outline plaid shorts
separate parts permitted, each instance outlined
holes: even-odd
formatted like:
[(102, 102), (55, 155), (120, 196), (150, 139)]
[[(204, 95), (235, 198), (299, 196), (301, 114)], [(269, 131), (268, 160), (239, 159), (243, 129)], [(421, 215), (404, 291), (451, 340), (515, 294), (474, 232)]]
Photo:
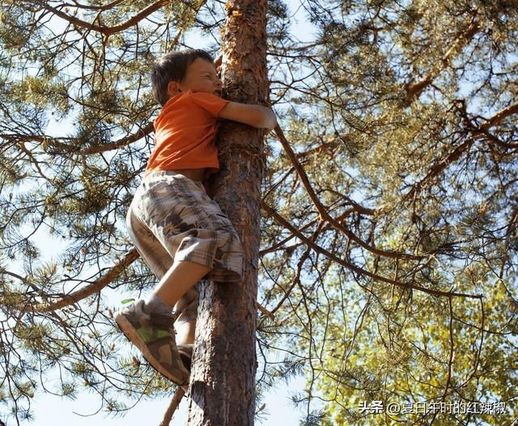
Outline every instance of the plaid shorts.
[[(207, 195), (201, 182), (195, 181), (178, 173), (167, 171), (156, 171), (146, 175), (136, 192), (127, 215), (127, 224), (130, 236), (140, 254), (153, 273), (160, 279), (171, 266), (174, 261), (188, 261), (204, 265), (212, 269), (206, 277), (216, 281), (228, 282), (239, 281), (242, 275), (243, 252), (239, 238), (229, 219), (223, 214), (218, 204)], [(180, 300), (175, 308), (176, 311), (193, 310), (197, 304), (197, 292), (193, 289)]]

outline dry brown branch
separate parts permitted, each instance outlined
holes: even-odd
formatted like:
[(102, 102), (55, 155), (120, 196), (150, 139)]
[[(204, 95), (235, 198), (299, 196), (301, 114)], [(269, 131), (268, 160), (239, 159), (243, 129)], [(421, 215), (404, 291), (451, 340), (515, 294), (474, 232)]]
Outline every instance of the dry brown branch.
[(276, 126), (275, 132), (279, 139), (291, 162), (295, 168), (309, 196), (323, 220), (327, 222), (338, 231), (343, 233), (351, 240), (363, 248), (374, 254), (390, 258), (395, 258), (415, 260), (423, 259), (423, 256), (418, 256), (410, 254), (381, 250), (367, 244), (335, 219), (329, 215), (328, 210), (320, 201), (311, 185), (309, 179), (291, 147), (282, 130), (279, 126)]
[(159, 0), (143, 9), (133, 17), (122, 23), (111, 27), (107, 27), (94, 24), (69, 15), (56, 8), (49, 5), (47, 1), (40, 0), (37, 3), (47, 10), (51, 12), (74, 25), (74, 26), (98, 32), (107, 36), (123, 31), (135, 25), (143, 19), (158, 10), (166, 4), (170, 2), (170, 0)]
[(274, 318), (274, 314), (261, 305), (262, 304), (257, 303), (257, 307), (259, 311), (260, 312), (264, 315), (273, 320)]
[(503, 120), (509, 116), (514, 114), (518, 114), (518, 103), (514, 103), (506, 108), (502, 109), (490, 118), (481, 127), (482, 130), (486, 130), (498, 124)]
[(371, 272), (355, 265), (344, 259), (338, 257), (334, 254), (323, 248), (301, 233), (296, 227), (292, 225), (272, 208), (266, 205), (263, 205), (263, 209), (278, 223), (283, 226), (295, 235), (299, 239), (309, 246), (315, 251), (325, 256), (331, 260), (339, 264), (361, 276), (372, 278), (374, 280), (395, 285), (402, 288), (421, 291), (435, 296), (448, 297), (461, 297), (478, 299), (482, 298), (482, 295), (453, 292), (449, 292), (421, 287), (416, 285), (411, 282), (400, 282)]
[(127, 252), (125, 256), (105, 274), (89, 285), (70, 294), (64, 296), (58, 301), (51, 303), (44, 303), (32, 304), (26, 303), (18, 307), (20, 310), (28, 312), (51, 312), (76, 303), (85, 298), (97, 293), (110, 283), (126, 268), (139, 257), (138, 251), (134, 248)]
[(333, 150), (339, 146), (339, 138), (331, 138), (327, 141), (318, 146), (301, 153), (296, 154), (298, 159), (304, 159), (316, 154), (332, 156), (334, 152)]
[(311, 249), (308, 245), (306, 251), (302, 255), (300, 259), (297, 264), (297, 270), (296, 277), (293, 278), (292, 282), (289, 287), (285, 290), (282, 286), (278, 286), (283, 290), (284, 294), (281, 299), (272, 310), (272, 317), (283, 305), (286, 300), (290, 297), (291, 293), (295, 287), (300, 281), (300, 277), (302, 273), (302, 268), (304, 263), (309, 256)]
[(185, 390), (181, 387), (178, 387), (165, 413), (162, 421), (159, 426), (169, 426), (173, 416), (180, 403), (182, 399), (185, 394)]

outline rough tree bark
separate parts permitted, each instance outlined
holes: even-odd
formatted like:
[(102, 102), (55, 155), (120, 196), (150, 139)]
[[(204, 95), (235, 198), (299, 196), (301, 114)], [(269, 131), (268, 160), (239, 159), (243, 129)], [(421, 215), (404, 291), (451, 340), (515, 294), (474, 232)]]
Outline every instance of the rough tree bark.
[[(233, 223), (241, 239), (244, 250), (244, 279), (240, 284), (216, 283), (204, 283), (200, 285), (200, 299), (193, 367), (191, 376), (188, 425), (231, 426), (253, 425), (255, 405), (256, 343), (256, 307), (260, 217), (260, 186), (264, 168), (263, 145), (264, 132), (247, 126), (229, 122), (222, 125), (219, 137), (221, 169), (213, 184), (213, 196)], [(222, 35), (222, 77), (228, 99), (245, 103), (264, 103), (267, 97), (268, 85), (266, 69), (266, 14), (267, 0), (231, 0), (226, 3), (227, 20)]]

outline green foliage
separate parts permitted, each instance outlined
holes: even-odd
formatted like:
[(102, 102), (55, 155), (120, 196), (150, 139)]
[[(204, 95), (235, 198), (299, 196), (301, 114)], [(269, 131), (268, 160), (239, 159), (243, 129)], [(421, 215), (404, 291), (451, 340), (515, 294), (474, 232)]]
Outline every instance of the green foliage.
[[(305, 8), (317, 31), (318, 40), (309, 46), (289, 45), (299, 56), (286, 61), (281, 57), (272, 57), (273, 92), (279, 96), (278, 109), (285, 112), (284, 132), (321, 205), (338, 223), (330, 223), (319, 211), (275, 140), (271, 140), (265, 201), (315, 245), (309, 249), (271, 218), (264, 218), (263, 247), (263, 303), (274, 312), (275, 319), (261, 322), (261, 340), (274, 347), (277, 358), (285, 354), (286, 366), (303, 366), (309, 387), (296, 401), (306, 406), (308, 424), (469, 423), (505, 424), (516, 417), (516, 377), (511, 354), (516, 351), (517, 261), (516, 240), (516, 55), (517, 13), (506, 3), (430, 1), (394, 2), (308, 1)], [(504, 413), (388, 413), (388, 403), (417, 407), (423, 403), (467, 404), (476, 401), (480, 403), (504, 402)], [(383, 401), (385, 407), (379, 414), (360, 410), (361, 402)], [(330, 255), (372, 272), (375, 276), (357, 273), (337, 264)], [(272, 363), (271, 373), (282, 377), (290, 374), (290, 367)], [(367, 244), (359, 245), (345, 235), (347, 230)], [(458, 296), (439, 296), (428, 293), (438, 290)], [(385, 277), (397, 281), (397, 286), (383, 281)], [(283, 42), (274, 46), (285, 53)]]
[[(258, 336), (262, 358), (258, 385), (263, 393), (276, 381), (305, 376), (307, 387), (292, 398), (306, 409), (302, 424), (508, 424), (516, 418), (516, 363), (517, 267), (516, 62), (518, 18), (515, 2), (502, 0), (326, 1), (283, 2), (269, 1), (268, 45), (271, 86), (270, 98), (296, 161), (291, 160), (277, 136), (267, 137), (260, 264), (261, 303), (273, 316), (260, 315)], [(170, 392), (169, 384), (158, 378), (114, 329), (107, 302), (112, 289), (120, 301), (150, 286), (155, 279), (141, 261), (134, 262), (105, 288), (84, 299), (45, 309), (97, 281), (130, 247), (123, 219), (152, 147), (150, 124), (159, 109), (149, 93), (149, 65), (163, 52), (187, 44), (187, 32), (215, 44), (226, 13), (220, 1), (171, 2), (137, 21), (132, 21), (150, 2), (81, 2), (81, 6), (57, 2), (3, 1), (0, 18), (0, 379), (1, 421), (6, 415), (30, 420), (32, 396), (45, 389), (72, 399), (86, 388), (97, 393), (109, 413), (125, 412), (133, 399)], [(505, 402), (505, 413), (388, 413), (388, 404), (410, 405)], [(313, 41), (300, 42), (296, 22), (307, 18), (303, 35), (314, 34)], [(384, 402), (381, 413), (361, 411), (361, 403)], [(45, 388), (46, 372), (62, 378), (56, 389)]]
[[(2, 2), (0, 20), (0, 233), (2, 238), (0, 253), (0, 343), (2, 406), (0, 410), (0, 420), (11, 422), (6, 416), (20, 420), (31, 418), (31, 401), (35, 392), (46, 390), (72, 398), (85, 388), (95, 391), (104, 402), (107, 410), (114, 413), (127, 410), (127, 397), (135, 399), (171, 390), (149, 370), (138, 374), (134, 362), (121, 362), (131, 350), (114, 328), (107, 307), (107, 297), (98, 293), (79, 303), (45, 311), (42, 307), (60, 301), (65, 296), (99, 279), (130, 248), (123, 225), (125, 213), (153, 142), (146, 129), (158, 109), (149, 92), (149, 66), (157, 56), (172, 48), (195, 23), (194, 16), (204, 2), (190, 2), (180, 7), (167, 6), (136, 19), (150, 2), (113, 2), (108, 8), (105, 2), (93, 1), (64, 7), (60, 2)], [(153, 281), (148, 270), (138, 262), (109, 284), (113, 289), (124, 284), (123, 291), (141, 291)], [(56, 389), (48, 389), (45, 379), (47, 372), (62, 379)]]

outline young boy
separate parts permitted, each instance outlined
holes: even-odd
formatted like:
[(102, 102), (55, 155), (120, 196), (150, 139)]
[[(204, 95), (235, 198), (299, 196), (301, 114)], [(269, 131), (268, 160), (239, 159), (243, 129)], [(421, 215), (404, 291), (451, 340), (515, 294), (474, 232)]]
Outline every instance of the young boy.
[[(144, 177), (129, 208), (127, 220), (130, 236), (142, 257), (159, 281), (148, 299), (135, 302), (115, 315), (116, 322), (131, 342), (137, 346), (151, 366), (173, 382), (182, 386), (188, 383), (198, 299), (195, 283), (205, 277), (224, 282), (240, 281), (242, 272), (242, 251), (239, 239), (232, 225), (215, 202), (207, 196), (202, 182), (205, 177), (219, 169), (215, 140), (218, 118), (232, 120), (258, 128), (273, 129), (277, 121), (271, 109), (258, 105), (247, 105), (221, 99), (222, 85), (210, 55), (200, 49), (166, 54), (154, 67), (152, 74), (153, 93), (163, 107), (155, 122), (155, 147), (149, 159)], [(173, 307), (175, 311), (176, 342), (173, 324)]]

